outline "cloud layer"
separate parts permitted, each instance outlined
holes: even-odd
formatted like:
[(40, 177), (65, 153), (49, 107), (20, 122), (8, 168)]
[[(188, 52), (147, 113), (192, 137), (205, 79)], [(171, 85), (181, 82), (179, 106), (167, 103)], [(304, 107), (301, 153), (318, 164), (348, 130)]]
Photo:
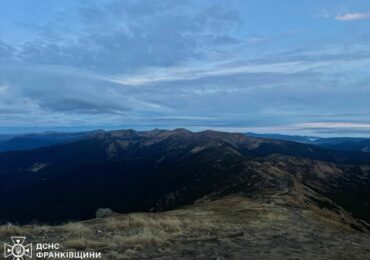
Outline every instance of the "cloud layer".
[[(284, 10), (273, 10), (262, 1), (247, 3), (235, 0), (227, 4), (223, 1), (110, 1), (67, 1), (57, 4), (47, 1), (40, 1), (38, 5), (28, 6), (27, 1), (20, 1), (0, 9), (7, 8), (8, 14), (3, 13), (3, 23), (8, 25), (0, 44), (0, 132), (27, 129), (82, 129), (132, 127), (140, 129), (186, 127), (196, 130), (209, 128), (236, 131), (246, 131), (333, 134), (370, 134), (367, 125), (370, 121), (368, 97), (370, 93), (370, 51), (367, 13), (354, 13), (346, 12), (329, 22), (313, 14), (326, 7), (321, 5), (305, 6), (305, 10), (313, 11), (311, 15), (297, 17), (283, 5)], [(361, 20), (354, 28), (348, 28), (340, 21)], [(292, 2), (289, 7), (301, 12), (302, 6)], [(40, 18), (34, 14), (44, 9), (50, 11)], [(18, 5), (27, 8), (22, 15)]]

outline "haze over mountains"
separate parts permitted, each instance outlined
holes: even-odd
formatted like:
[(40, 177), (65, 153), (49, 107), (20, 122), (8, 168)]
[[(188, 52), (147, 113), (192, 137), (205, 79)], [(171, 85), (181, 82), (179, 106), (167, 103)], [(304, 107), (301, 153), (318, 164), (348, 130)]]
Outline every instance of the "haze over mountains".
[(363, 232), (369, 231), (370, 201), (370, 153), (338, 151), (315, 146), (287, 141), (251, 137), (243, 134), (208, 131), (194, 133), (184, 129), (177, 129), (172, 131), (160, 130), (141, 132), (132, 130), (110, 131), (99, 131), (88, 134), (75, 141), (24, 151), (0, 152), (0, 209), (2, 221), (26, 223), (36, 220), (40, 222), (57, 223), (66, 221), (92, 218), (98, 208), (110, 208), (118, 212), (153, 211), (173, 209), (191, 204), (200, 199), (214, 199), (233, 194), (237, 194), (257, 200), (313, 210)]
[(247, 136), (272, 139), (281, 140), (291, 141), (301, 143), (314, 145), (336, 150), (355, 151), (370, 152), (370, 138), (361, 138), (341, 137), (323, 138), (312, 136), (283, 135), (279, 134), (266, 134), (246, 133)]

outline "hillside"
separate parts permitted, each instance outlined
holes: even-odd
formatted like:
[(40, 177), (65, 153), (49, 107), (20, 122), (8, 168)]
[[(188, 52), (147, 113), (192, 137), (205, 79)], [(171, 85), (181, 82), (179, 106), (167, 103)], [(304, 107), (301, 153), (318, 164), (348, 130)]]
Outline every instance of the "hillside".
[[(156, 213), (146, 213), (116, 214), (109, 217), (58, 226), (45, 226), (29, 225), (20, 227), (8, 225), (0, 228), (0, 239), (6, 242), (10, 235), (27, 235), (28, 242), (36, 242), (43, 241), (60, 243), (63, 250), (74, 251), (97, 251), (102, 253), (102, 259), (108, 260), (125, 259), (206, 259), (266, 260), (290, 259), (313, 260), (335, 259), (339, 260), (346, 259), (361, 260), (370, 259), (370, 235), (354, 231), (339, 221), (327, 211), (322, 212), (318, 209), (307, 210), (301, 207), (286, 206), (284, 196), (277, 195), (269, 203), (255, 199), (250, 199), (240, 196), (229, 196), (213, 201), (206, 199), (199, 201), (194, 205), (171, 211)], [(329, 214), (323, 218), (322, 213)]]
[(158, 130), (143, 132), (128, 130), (107, 132), (101, 131), (75, 142), (28, 151), (9, 152), (0, 154), (0, 190), (2, 194), (0, 202), (1, 221), (8, 222), (28, 223), (35, 220), (39, 222), (54, 223), (92, 218), (98, 208), (110, 208), (117, 212), (156, 211), (168, 210), (191, 204), (195, 201), (206, 196), (216, 198), (231, 194), (239, 194), (251, 198), (260, 198), (267, 201), (275, 194), (283, 194), (295, 199), (290, 202), (292, 206), (316, 207), (325, 208), (342, 219), (341, 221), (363, 232), (368, 229), (369, 216), (370, 180), (370, 155), (366, 153), (338, 152), (307, 145), (290, 142), (248, 137), (238, 134), (209, 131), (194, 133), (181, 128), (172, 131)]

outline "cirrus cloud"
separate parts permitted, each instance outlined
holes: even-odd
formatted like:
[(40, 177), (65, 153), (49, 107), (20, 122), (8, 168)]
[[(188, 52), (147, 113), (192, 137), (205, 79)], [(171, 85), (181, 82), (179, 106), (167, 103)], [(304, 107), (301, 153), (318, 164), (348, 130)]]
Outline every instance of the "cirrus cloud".
[(341, 14), (336, 16), (336, 20), (343, 21), (348, 21), (359, 20), (370, 19), (370, 11), (368, 12), (360, 13), (362, 12), (354, 13), (347, 13)]

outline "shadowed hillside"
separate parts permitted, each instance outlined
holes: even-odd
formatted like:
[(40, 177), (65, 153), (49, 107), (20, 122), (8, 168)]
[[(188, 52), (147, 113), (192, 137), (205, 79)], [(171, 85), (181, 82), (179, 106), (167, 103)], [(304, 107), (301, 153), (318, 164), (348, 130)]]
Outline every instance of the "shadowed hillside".
[(92, 218), (98, 208), (110, 208), (117, 212), (152, 211), (173, 209), (190, 204), (203, 197), (216, 198), (231, 194), (241, 194), (250, 198), (259, 198), (267, 201), (277, 194), (287, 196), (291, 205), (306, 208), (320, 208), (328, 210), (332, 214), (338, 215), (342, 222), (362, 231), (368, 229), (369, 215), (369, 171), (370, 155), (366, 153), (337, 152), (313, 146), (290, 142), (248, 137), (244, 135), (211, 131), (193, 133), (184, 129), (178, 129), (173, 131), (157, 130), (142, 132), (127, 130), (107, 132), (101, 131), (75, 142), (28, 151), (12, 152), (0, 154), (0, 190), (2, 194), (0, 200), (2, 221), (26, 223), (34, 220), (51, 223)]

